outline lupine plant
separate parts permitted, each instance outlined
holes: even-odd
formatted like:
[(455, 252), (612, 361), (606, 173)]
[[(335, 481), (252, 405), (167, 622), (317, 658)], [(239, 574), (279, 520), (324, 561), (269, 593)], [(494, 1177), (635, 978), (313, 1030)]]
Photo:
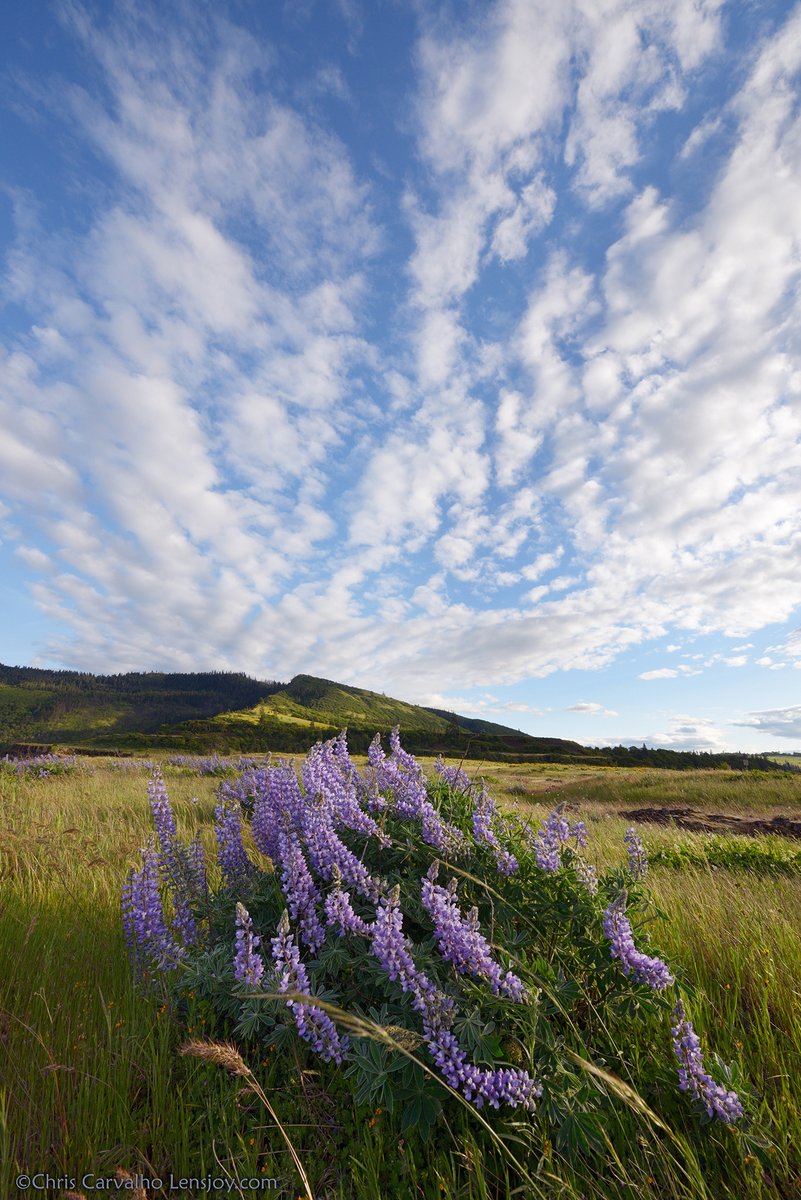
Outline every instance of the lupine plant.
[(77, 768), (77, 757), (73, 755), (58, 755), (50, 752), (23, 758), (12, 758), (7, 755), (0, 758), (0, 769), (14, 772), (18, 777), (33, 778), (48, 778), (54, 775), (59, 775), (69, 773)]
[[(207, 999), (226, 1032), (259, 1049), (297, 1037), (332, 1072), (340, 1066), (358, 1101), (380, 1097), (384, 1107), (403, 1106), (403, 1120), (428, 1129), (454, 1104), (518, 1114), (529, 1134), (589, 1155), (598, 1145), (615, 1096), (573, 1065), (589, 1056), (637, 1083), (650, 1106), (687, 1092), (703, 1115), (728, 1127), (744, 1120), (744, 1102), (705, 1071), (699, 1038), (686, 1015), (677, 972), (656, 953), (643, 932), (645, 852), (633, 830), (625, 835), (629, 866), (599, 874), (586, 857), (587, 829), (559, 807), (536, 829), (500, 813), (484, 785), (440, 761), (434, 783), (402, 747), (395, 729), (387, 755), (376, 737), (362, 771), (350, 759), (344, 733), (310, 751), (298, 774), (288, 762), (248, 764), (237, 780), (222, 780), (214, 817), (220, 885), (209, 895), (199, 842), (181, 844), (163, 781), (155, 771), (149, 789), (156, 833), (125, 887), (125, 932), (137, 962), (167, 975), (178, 993), (189, 989)], [(653, 1044), (636, 1082), (627, 1055), (633, 1021)], [(386, 1032), (385, 1046), (371, 1051), (369, 1025)], [(258, 867), (248, 845), (265, 857)]]

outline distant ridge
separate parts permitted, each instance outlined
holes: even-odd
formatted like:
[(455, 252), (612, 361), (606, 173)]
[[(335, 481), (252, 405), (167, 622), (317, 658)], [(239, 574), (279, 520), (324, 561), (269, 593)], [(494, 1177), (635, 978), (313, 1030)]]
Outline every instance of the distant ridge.
[(385, 735), (400, 724), (404, 743), (411, 751), (487, 757), (536, 757), (556, 753), (585, 760), (591, 753), (573, 741), (537, 738), (504, 726), (418, 706), (371, 691), (306, 674), (298, 674), (288, 683), (256, 680), (244, 674), (212, 671), (195, 673), (134, 672), (112, 675), (0, 665), (0, 752), (20, 743), (86, 747), (90, 749), (157, 748), (198, 751), (299, 751), (346, 728), (352, 749), (364, 752), (377, 731)]
[(214, 671), (190, 673), (134, 672), (112, 675), (0, 665), (0, 756), (18, 745), (68, 747), (89, 752), (162, 750), (197, 753), (298, 752), (347, 728), (350, 749), (364, 754), (376, 732), (385, 736), (399, 724), (404, 746), (414, 753), (473, 759), (681, 768), (730, 767), (741, 769), (784, 770), (783, 765), (754, 754), (709, 754), (623, 746), (592, 749), (559, 737), (536, 737), (487, 720), (414, 705), (382, 694), (306, 674), (298, 674), (288, 683), (258, 680), (241, 673)]

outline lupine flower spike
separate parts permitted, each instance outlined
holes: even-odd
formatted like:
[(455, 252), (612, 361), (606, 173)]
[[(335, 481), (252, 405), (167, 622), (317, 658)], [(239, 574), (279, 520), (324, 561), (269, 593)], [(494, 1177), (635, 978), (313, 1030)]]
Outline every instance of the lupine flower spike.
[(608, 906), (604, 914), (603, 927), (604, 933), (611, 943), (611, 953), (613, 958), (617, 958), (624, 974), (633, 976), (636, 981), (644, 984), (657, 991), (662, 991), (674, 982), (674, 978), (666, 964), (657, 957), (650, 957), (636, 949), (629, 919), (625, 915), (625, 897), (620, 897)]
[[(293, 1011), (299, 1036), (310, 1043), (315, 1051), (326, 1061), (341, 1062), (348, 1048), (348, 1039), (339, 1035), (331, 1018), (319, 1007), (291, 999), (286, 1003)], [(272, 957), (278, 981), (278, 989), (280, 993), (297, 992), (307, 994), (311, 991), (309, 979), (295, 940), (291, 932), (288, 913), (285, 909), (279, 924), (277, 935), (272, 941)]]
[(260, 987), (264, 971), (264, 965), (258, 949), (260, 942), (259, 937), (253, 934), (252, 923), (249, 913), (243, 904), (237, 902), (236, 911), (236, 953), (234, 961), (234, 973), (237, 980), (254, 989)]
[(679, 1084), (680, 1090), (689, 1092), (704, 1105), (709, 1116), (714, 1117), (726, 1124), (732, 1124), (743, 1116), (743, 1106), (737, 1094), (717, 1084), (703, 1067), (703, 1057), (699, 1039), (685, 1013), (681, 1000), (677, 1000), (674, 1010), (671, 1030), (674, 1050), (679, 1066)]
[(628, 855), (628, 871), (632, 878), (636, 880), (643, 879), (647, 872), (648, 862), (642, 841), (633, 828), (629, 828), (624, 837)]
[(435, 861), (422, 882), (422, 903), (433, 919), (435, 936), (440, 953), (445, 960), (452, 963), (458, 971), (486, 980), (494, 994), (504, 994), (518, 1003), (526, 999), (526, 993), (522, 981), (511, 971), (504, 972), (493, 958), (489, 944), (480, 932), (477, 909), (473, 908), (467, 917), (462, 916), (457, 902), (455, 879), (447, 889), (436, 884), (439, 864)]

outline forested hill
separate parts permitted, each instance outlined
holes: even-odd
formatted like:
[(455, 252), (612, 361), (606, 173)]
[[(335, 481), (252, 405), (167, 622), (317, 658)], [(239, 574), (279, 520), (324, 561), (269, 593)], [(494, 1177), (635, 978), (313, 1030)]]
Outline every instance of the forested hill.
[(93, 743), (97, 738), (115, 734), (155, 732), (161, 727), (247, 707), (284, 686), (280, 683), (255, 680), (243, 674), (214, 671), (193, 673), (134, 672), (114, 675), (97, 675), (81, 672), (0, 665), (0, 747), (20, 741), (63, 743), (78, 742)]
[(364, 752), (377, 731), (384, 735), (400, 724), (404, 743), (412, 751), (496, 758), (536, 758), (549, 755), (586, 760), (589, 752), (577, 743), (557, 738), (535, 738), (508, 727), (413, 705), (379, 693), (308, 675), (298, 675), (286, 684), (225, 672), (175, 673), (138, 672), (112, 675), (0, 665), (0, 752), (21, 744), (58, 745), (92, 749), (158, 749), (204, 751), (299, 751), (346, 728), (352, 750)]
[(309, 675), (296, 675), (288, 684), (254, 679), (244, 674), (214, 671), (190, 673), (135, 672), (112, 675), (0, 665), (0, 754), (22, 745), (61, 746), (88, 750), (226, 752), (301, 751), (347, 727), (350, 749), (364, 753), (376, 732), (386, 735), (399, 724), (404, 745), (412, 752), (491, 760), (566, 762), (599, 765), (663, 767), (677, 769), (724, 766), (781, 770), (782, 766), (762, 756), (735, 754), (716, 755), (622, 746), (592, 749), (559, 737), (536, 737), (492, 722), (404, 702), (385, 695)]

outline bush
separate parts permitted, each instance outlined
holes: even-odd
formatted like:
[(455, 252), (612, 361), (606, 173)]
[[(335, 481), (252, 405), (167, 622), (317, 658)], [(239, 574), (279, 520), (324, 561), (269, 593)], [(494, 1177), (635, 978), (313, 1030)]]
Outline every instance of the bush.
[[(179, 1004), (201, 1002), (215, 1033), (234, 1037), (243, 1052), (261, 1059), (270, 1047), (293, 1051), (273, 1058), (272, 1085), (287, 1088), (297, 1063), (314, 1065), (343, 1111), (387, 1113), (397, 1133), (431, 1154), (458, 1128), (470, 1137), (510, 1187), (524, 1184), (532, 1195), (557, 1179), (587, 1195), (625, 1195), (619, 1163), (626, 1160), (625, 1188), (656, 1182), (663, 1195), (690, 1195), (685, 1158), (732, 1149), (763, 1155), (764, 1148), (743, 1117), (737, 1070), (717, 1062), (718, 1083), (707, 1071), (673, 971), (645, 940), (644, 921), (658, 916), (643, 886), (647, 863), (634, 831), (627, 833), (628, 866), (598, 875), (585, 856), (586, 829), (556, 810), (539, 830), (500, 814), (485, 788), (440, 762), (435, 785), (402, 747), (395, 730), (387, 757), (376, 738), (363, 773), (350, 760), (344, 734), (309, 751), (298, 778), (290, 764), (254, 766), (218, 787), (216, 834), (221, 883), (210, 892), (200, 843), (181, 844), (159, 772), (149, 785), (156, 833), (125, 889), (124, 914), (129, 945), (144, 983), (166, 976)], [(671, 1121), (692, 1131), (692, 1110), (722, 1131), (691, 1151), (669, 1130)]]

